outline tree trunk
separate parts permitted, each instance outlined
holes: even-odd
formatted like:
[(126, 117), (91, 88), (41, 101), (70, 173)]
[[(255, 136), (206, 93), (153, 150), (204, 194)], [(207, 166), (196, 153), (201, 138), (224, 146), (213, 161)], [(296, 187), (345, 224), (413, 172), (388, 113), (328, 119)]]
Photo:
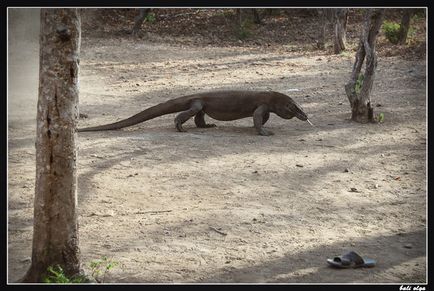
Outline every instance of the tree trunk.
[[(375, 121), (374, 120), (373, 108), (371, 104), (370, 94), (372, 89), (377, 61), (376, 50), (375, 52), (376, 39), (382, 23), (385, 9), (367, 9), (365, 16), (365, 22), (362, 35), (361, 35), (350, 81), (344, 87), (352, 109), (352, 120), (363, 123)], [(366, 57), (366, 64), (365, 71), (361, 79), (361, 68)]]
[(242, 14), (241, 9), (237, 8), (239, 9), (235, 9), (237, 22), (238, 22), (238, 27), (241, 28), (242, 24)]
[(139, 9), (139, 15), (135, 18), (135, 22), (131, 32), (134, 36), (139, 32), (142, 25), (148, 14), (151, 10), (151, 8), (146, 8), (142, 9)]
[(326, 34), (327, 26), (332, 22), (334, 26), (334, 53), (338, 54), (343, 51), (346, 47), (346, 30), (348, 15), (348, 9), (340, 9), (322, 8), (318, 9), (318, 13), (320, 20), (319, 22), (320, 24), (319, 34), (317, 44), (318, 49), (325, 50)]
[(325, 43), (326, 27), (328, 22), (327, 20), (326, 9), (321, 9), (318, 9), (318, 13), (320, 20), (320, 27), (319, 31), (320, 33), (318, 37), (317, 45), (318, 49), (323, 50), (325, 49)]
[(253, 22), (256, 24), (260, 24), (262, 23), (261, 20), (260, 16), (257, 10), (258, 9), (251, 9), (252, 11), (253, 18)]
[(346, 49), (346, 30), (348, 15), (348, 9), (334, 9), (334, 22), (335, 26), (334, 45), (334, 51), (335, 55), (340, 53)]
[(275, 8), (267, 8), (266, 10), (265, 8), (265, 13), (269, 16), (273, 15), (273, 14), (275, 10)]
[(37, 111), (36, 168), (36, 181), (35, 190), (32, 256), (31, 266), (21, 282), (41, 282), (45, 275), (49, 266), (60, 265), (67, 276), (73, 276), (81, 272), (79, 256), (77, 211), (76, 174), (76, 157), (75, 134), (78, 115), (78, 84), (81, 23), (78, 9), (41, 9), (40, 49), (39, 92)]
[(408, 8), (404, 9), (404, 14), (403, 14), (400, 26), (400, 28), (398, 40), (398, 44), (406, 44), (408, 32), (409, 31), (411, 16), (413, 15), (414, 11), (414, 9), (411, 9)]
[(334, 22), (336, 10), (338, 9), (325, 8), (321, 8), (319, 9), (318, 10), (318, 14), (320, 19), (319, 24), (320, 25), (319, 32), (320, 32), (318, 38), (317, 45), (318, 49), (324, 50), (326, 46), (326, 35), (327, 27), (330, 23)]

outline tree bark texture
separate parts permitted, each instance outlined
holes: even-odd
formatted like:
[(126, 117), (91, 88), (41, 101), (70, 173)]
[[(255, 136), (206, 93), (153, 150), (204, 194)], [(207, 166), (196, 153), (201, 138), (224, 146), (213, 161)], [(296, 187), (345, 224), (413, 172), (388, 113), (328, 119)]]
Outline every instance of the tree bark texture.
[(334, 51), (335, 55), (340, 53), (346, 49), (346, 30), (348, 15), (348, 9), (334, 9), (334, 24), (335, 28), (334, 41)]
[(251, 9), (253, 17), (253, 22), (256, 24), (261, 24), (262, 22), (259, 14), (257, 10), (258, 9)]
[(251, 21), (255, 24), (261, 24), (262, 22), (261, 17), (257, 9), (242, 9), (238, 8), (236, 9), (235, 10), (235, 15), (238, 26), (240, 29), (243, 25), (244, 21), (245, 18), (246, 20), (246, 14), (249, 12), (251, 12)]
[(137, 9), (139, 10), (139, 14), (135, 19), (134, 25), (131, 32), (133, 35), (137, 35), (146, 17), (151, 10), (151, 8), (140, 8), (142, 9)]
[(331, 22), (334, 27), (334, 33), (333, 37), (334, 43), (334, 53), (338, 54), (346, 49), (346, 30), (348, 15), (348, 9), (322, 8), (318, 9), (318, 13), (320, 20), (320, 26), (318, 39), (317, 43), (317, 47), (322, 50), (326, 49), (325, 48), (327, 27)]
[(329, 23), (332, 16), (332, 10), (334, 9), (321, 8), (317, 10), (320, 20), (320, 27), (319, 31), (320, 33), (318, 37), (317, 45), (318, 49), (323, 50), (325, 49), (326, 34), (327, 26)]
[(242, 12), (240, 8), (239, 8), (235, 9), (235, 11), (236, 19), (238, 23), (238, 27), (240, 27), (241, 29), (242, 23)]
[(76, 158), (75, 133), (78, 116), (78, 83), (80, 39), (80, 17), (78, 9), (41, 9), (40, 51), (39, 92), (37, 111), (36, 168), (36, 179), (34, 205), (33, 241), (31, 266), (22, 280), (24, 282), (41, 282), (49, 266), (60, 265), (67, 275), (71, 276), (80, 273), (80, 266), (78, 240), (77, 204), (76, 181)]
[[(377, 64), (377, 58), (375, 49), (376, 39), (382, 23), (384, 15), (384, 9), (367, 9), (365, 16), (365, 21), (363, 31), (360, 39), (355, 61), (349, 82), (344, 87), (352, 109), (352, 120), (363, 123), (374, 121), (373, 107), (372, 107), (370, 98)], [(361, 70), (365, 59), (366, 61), (365, 70), (362, 78)], [(359, 88), (357, 88), (357, 83), (359, 82)]]
[(404, 8), (404, 13), (402, 17), (400, 27), (398, 40), (398, 44), (406, 44), (407, 38), (408, 33), (410, 25), (411, 17), (414, 13), (415, 12), (414, 9), (406, 8), (405, 10)]

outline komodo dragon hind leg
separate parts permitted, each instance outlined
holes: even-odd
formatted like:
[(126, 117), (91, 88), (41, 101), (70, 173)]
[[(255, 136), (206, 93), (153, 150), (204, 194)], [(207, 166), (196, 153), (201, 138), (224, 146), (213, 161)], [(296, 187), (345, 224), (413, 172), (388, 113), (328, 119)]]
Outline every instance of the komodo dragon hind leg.
[(216, 127), (216, 125), (214, 124), (206, 124), (205, 119), (204, 120), (205, 113), (203, 111), (199, 111), (195, 116), (194, 121), (197, 127), (200, 128), (205, 128)]
[(268, 120), (270, 116), (270, 113), (268, 112), (264, 113), (263, 116), (262, 125), (266, 125), (265, 124)]
[(182, 126), (182, 124), (186, 122), (189, 119), (197, 114), (202, 111), (203, 106), (201, 102), (199, 100), (195, 100), (197, 101), (194, 101), (189, 109), (180, 113), (175, 117), (174, 121), (176, 129), (180, 132), (186, 132), (186, 131)]

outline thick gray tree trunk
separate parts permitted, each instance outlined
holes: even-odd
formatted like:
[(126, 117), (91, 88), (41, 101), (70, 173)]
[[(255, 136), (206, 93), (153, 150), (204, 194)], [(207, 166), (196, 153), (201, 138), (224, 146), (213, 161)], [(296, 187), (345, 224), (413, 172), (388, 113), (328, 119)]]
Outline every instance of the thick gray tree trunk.
[(41, 282), (49, 266), (60, 265), (68, 276), (80, 273), (80, 266), (78, 240), (76, 177), (76, 148), (75, 143), (78, 112), (78, 83), (80, 39), (80, 17), (78, 9), (41, 9), (40, 51), (39, 92), (37, 111), (36, 163), (36, 180), (34, 206), (33, 239), (31, 266), (22, 280), (24, 282)]
[[(350, 81), (345, 86), (345, 90), (351, 106), (352, 112), (352, 120), (363, 123), (374, 121), (373, 107), (372, 107), (370, 98), (373, 84), (377, 62), (377, 58), (375, 49), (376, 43), (376, 39), (382, 23), (384, 15), (384, 9), (367, 9), (365, 16), (365, 22), (362, 34), (360, 40)], [(361, 70), (365, 59), (366, 59), (366, 64), (364, 74), (361, 74)], [(358, 82), (362, 84), (357, 86)]]

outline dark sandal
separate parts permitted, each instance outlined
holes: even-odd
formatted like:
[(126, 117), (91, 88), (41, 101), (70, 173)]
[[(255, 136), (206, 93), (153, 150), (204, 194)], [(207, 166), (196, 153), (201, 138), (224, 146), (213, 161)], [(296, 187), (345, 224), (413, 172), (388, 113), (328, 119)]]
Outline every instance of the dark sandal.
[(367, 258), (363, 258), (353, 251), (351, 251), (341, 256), (337, 256), (332, 259), (327, 259), (327, 262), (332, 266), (338, 268), (348, 268), (369, 267), (373, 267), (376, 265), (376, 261), (372, 259)]

